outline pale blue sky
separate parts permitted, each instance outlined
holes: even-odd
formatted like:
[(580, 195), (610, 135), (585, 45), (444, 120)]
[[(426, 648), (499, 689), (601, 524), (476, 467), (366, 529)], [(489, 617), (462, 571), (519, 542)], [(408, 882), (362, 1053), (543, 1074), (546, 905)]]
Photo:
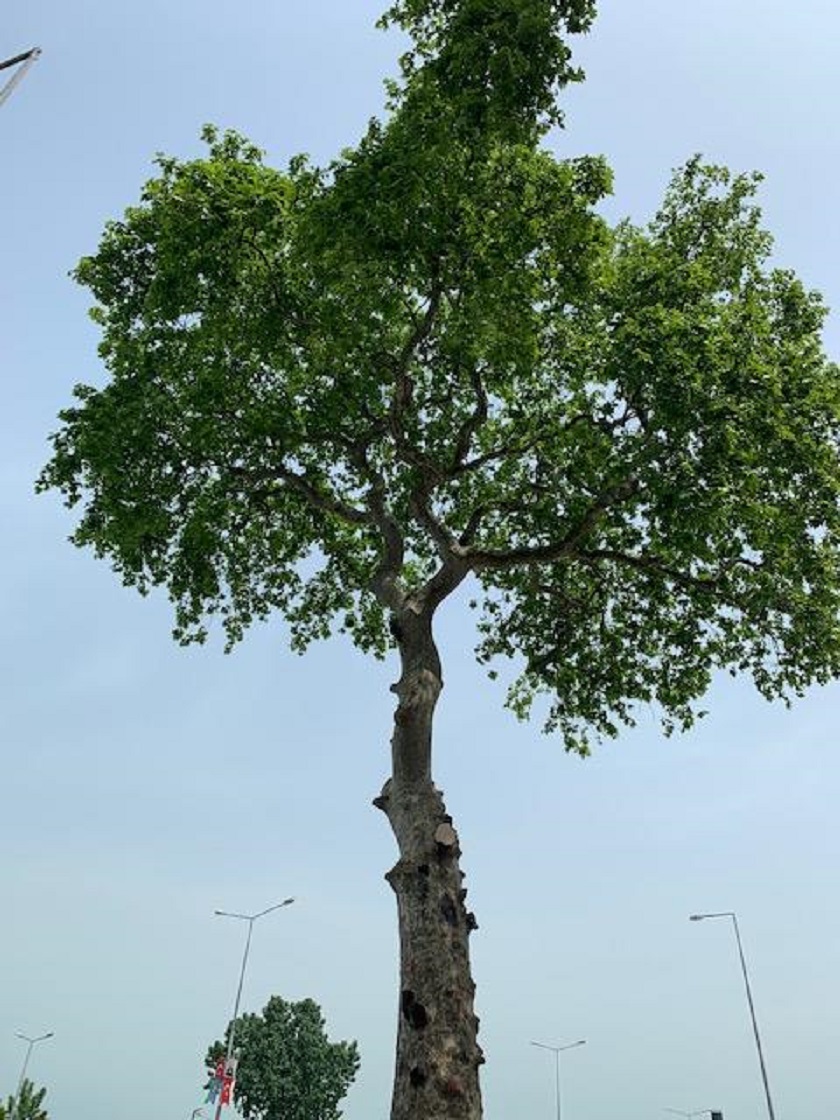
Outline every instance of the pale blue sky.
[[(334, 1036), (359, 1038), (363, 1070), (346, 1103), (346, 1120), (386, 1120), (396, 1008), (396, 907), (382, 876), (395, 857), (386, 822), (369, 804), (386, 774), (394, 666), (371, 666), (341, 640), (299, 659), (286, 652), (280, 623), (257, 630), (231, 658), (215, 647), (183, 652), (170, 642), (168, 604), (123, 590), (103, 564), (65, 544), (70, 522), (53, 500), (32, 497), (31, 481), (47, 452), (45, 438), (74, 381), (97, 379), (96, 336), (66, 271), (96, 244), (103, 222), (134, 201), (156, 150), (193, 155), (205, 120), (241, 129), (280, 162), (301, 149), (322, 161), (356, 139), (381, 102), (381, 76), (393, 71), (398, 41), (372, 29), (381, 1), (83, 0), (7, 0), (0, 23), (0, 56), (41, 45), (44, 55), (0, 113), (0, 290), (3, 393), (0, 440), (3, 810), (0, 820), (0, 1094), (13, 1089), (23, 1051), (13, 1032), (57, 1032), (33, 1057), (32, 1076), (48, 1085), (52, 1120), (186, 1120), (200, 1100), (204, 1046), (221, 1032), (231, 1007), (244, 931), (211, 915), (215, 907), (256, 910), (292, 893), (302, 900), (257, 927), (243, 1006), (257, 1010), (272, 993), (320, 1001)], [(437, 775), (460, 830), (478, 930), (472, 945), (484, 1044), (486, 1120), (536, 1120), (553, 1115), (551, 1059), (528, 1042), (589, 1040), (564, 1058), (565, 1120), (651, 1120), (665, 1108), (723, 1107), (728, 1120), (757, 1120), (765, 1113), (732, 935), (722, 924), (689, 925), (689, 912), (737, 908), (742, 922), (779, 1120), (821, 1120), (836, 1107), (840, 941), (837, 687), (816, 691), (789, 713), (757, 701), (745, 685), (726, 683), (713, 689), (710, 718), (690, 736), (663, 741), (652, 718), (584, 764), (503, 711), (499, 691), (472, 665), (468, 618), (454, 603), (440, 627), (447, 681), (437, 733)], [(612, 214), (644, 219), (656, 205), (671, 168), (694, 153), (768, 175), (761, 199), (782, 260), (840, 307), (835, 186), (839, 169), (837, 46), (840, 18), (835, 2), (603, 0), (594, 32), (577, 48), (590, 79), (567, 98), (568, 128), (556, 143), (562, 153), (604, 152), (617, 172)], [(826, 334), (831, 350), (840, 350), (837, 316)]]

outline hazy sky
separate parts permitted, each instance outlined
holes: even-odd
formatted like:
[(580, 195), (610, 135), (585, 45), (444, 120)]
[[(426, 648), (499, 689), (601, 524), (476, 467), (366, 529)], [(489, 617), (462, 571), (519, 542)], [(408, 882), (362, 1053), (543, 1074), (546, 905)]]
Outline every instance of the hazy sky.
[[(186, 1120), (201, 1101), (204, 1046), (222, 1032), (232, 1004), (245, 929), (212, 915), (215, 907), (255, 911), (291, 894), (301, 900), (257, 926), (243, 1007), (258, 1010), (272, 993), (320, 1002), (334, 1037), (359, 1039), (363, 1068), (346, 1104), (346, 1120), (384, 1120), (388, 1116), (397, 989), (395, 901), (382, 877), (395, 855), (386, 820), (369, 805), (386, 775), (395, 665), (372, 666), (340, 639), (299, 659), (287, 652), (280, 623), (259, 629), (229, 658), (216, 647), (181, 651), (171, 641), (168, 603), (122, 589), (106, 565), (64, 543), (71, 523), (56, 501), (32, 496), (32, 480), (47, 454), (46, 438), (74, 383), (100, 377), (86, 297), (66, 276), (80, 255), (95, 248), (103, 223), (135, 200), (157, 150), (190, 157), (206, 120), (244, 131), (280, 163), (301, 149), (322, 161), (356, 139), (382, 102), (381, 77), (393, 71), (399, 41), (372, 29), (383, 0), (77, 0), (6, 0), (0, 25), (0, 57), (40, 45), (44, 55), (0, 112), (0, 293), (2, 601), (2, 810), (0, 814), (0, 1094), (13, 1091), (24, 1049), (13, 1032), (56, 1031), (36, 1052), (30, 1072), (48, 1087), (52, 1120)], [(667, 1108), (723, 1107), (727, 1120), (757, 1120), (765, 1110), (733, 938), (724, 923), (689, 924), (689, 912), (736, 908), (741, 919), (779, 1120), (819, 1120), (836, 1111), (840, 942), (837, 687), (814, 692), (790, 713), (757, 700), (745, 683), (715, 686), (708, 719), (690, 736), (664, 741), (652, 716), (586, 763), (567, 757), (534, 726), (521, 726), (502, 709), (500, 693), (473, 664), (466, 612), (452, 603), (440, 627), (447, 682), (437, 732), (436, 774), (461, 833), (471, 901), (481, 926), (473, 938), (487, 1120), (550, 1120), (553, 1108), (552, 1058), (528, 1042), (589, 1040), (563, 1060), (565, 1120), (651, 1120)], [(617, 172), (612, 214), (644, 219), (655, 208), (671, 169), (693, 154), (768, 174), (762, 197), (779, 256), (840, 309), (837, 110), (840, 15), (835, 0), (604, 1), (593, 33), (577, 47), (589, 80), (567, 98), (568, 128), (556, 143), (562, 154), (606, 153)], [(840, 317), (827, 330), (829, 348), (840, 351)]]

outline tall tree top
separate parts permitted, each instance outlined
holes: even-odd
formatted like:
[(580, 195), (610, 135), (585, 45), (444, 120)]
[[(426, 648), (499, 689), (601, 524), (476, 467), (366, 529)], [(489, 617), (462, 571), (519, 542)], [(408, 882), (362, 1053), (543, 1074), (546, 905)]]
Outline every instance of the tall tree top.
[(571, 65), (571, 52), (563, 33), (584, 33), (596, 15), (594, 0), (398, 0), (380, 21), (385, 25), (396, 23), (410, 34), (414, 47), (401, 59), (411, 106), (416, 96), (444, 108), (449, 124), (470, 129), (475, 134), (490, 130), (511, 139), (528, 137), (563, 118), (557, 103), (557, 93), (571, 81), (579, 81), (583, 74)]

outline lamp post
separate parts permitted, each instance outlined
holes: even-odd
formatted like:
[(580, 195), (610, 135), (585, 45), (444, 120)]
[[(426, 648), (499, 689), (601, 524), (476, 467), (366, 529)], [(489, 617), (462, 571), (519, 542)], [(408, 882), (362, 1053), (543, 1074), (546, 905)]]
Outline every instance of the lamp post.
[(41, 52), (40, 48), (34, 48), (23, 53), (0, 62), (0, 71), (17, 66), (18, 68), (0, 90), (0, 106), (10, 97), (14, 89), (20, 82), (34, 63), (40, 56)]
[[(285, 899), (281, 902), (252, 915), (243, 914), (218, 910), (214, 911), (214, 915), (229, 917), (248, 922), (248, 931), (241, 966), (226, 1054), (226, 1065), (230, 1063), (233, 1054), (235, 1033), (246, 967), (249, 955), (254, 923), (260, 918), (274, 911), (292, 904), (296, 900), (291, 897)], [(222, 1104), (220, 1095), (219, 1103), (216, 1110), (215, 1120), (219, 1120), (221, 1113)]]
[(555, 1087), (556, 1109), (556, 1120), (561, 1120), (560, 1064), (560, 1054), (564, 1051), (584, 1045), (587, 1040), (578, 1040), (578, 1041), (560, 1046), (554, 1046), (535, 1041), (531, 1041), (531, 1045), (547, 1050), (553, 1053), (555, 1057)]
[(27, 1047), (23, 1062), (13, 1106), (11, 1110), (9, 1120), (14, 1120), (17, 1113), (21, 1094), (31, 1053), (35, 1045), (40, 1042), (53, 1037), (54, 1032), (50, 1031), (40, 1036), (34, 1037), (27, 1036), (19, 1032), (15, 1032), (17, 1037), (27, 1042)]
[(737, 919), (735, 912), (692, 914), (689, 919), (696, 922), (708, 919), (727, 918), (731, 919), (737, 945), (740, 962), (760, 1067), (769, 1118), (775, 1120), (775, 1115), (771, 1097), (766, 1067), (763, 1053), (748, 973)]

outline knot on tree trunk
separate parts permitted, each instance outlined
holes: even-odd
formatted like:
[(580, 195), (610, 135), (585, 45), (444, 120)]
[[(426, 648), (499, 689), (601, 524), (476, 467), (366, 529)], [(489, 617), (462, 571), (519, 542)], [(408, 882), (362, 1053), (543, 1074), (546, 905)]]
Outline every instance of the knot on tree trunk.
[(448, 821), (444, 821), (435, 829), (434, 839), (437, 846), (438, 854), (439, 858), (456, 856), (460, 856), (460, 850), (458, 844), (458, 836), (456, 831)]
[(407, 673), (395, 684), (391, 686), (391, 691), (397, 695), (399, 703), (394, 719), (398, 724), (407, 722), (418, 713), (425, 715), (430, 714), (436, 703), (442, 688), (440, 678), (428, 668), (421, 668)]
[(374, 806), (387, 814), (389, 805), (392, 780), (389, 778), (384, 784), (382, 789), (379, 795), (373, 799), (372, 803)]

